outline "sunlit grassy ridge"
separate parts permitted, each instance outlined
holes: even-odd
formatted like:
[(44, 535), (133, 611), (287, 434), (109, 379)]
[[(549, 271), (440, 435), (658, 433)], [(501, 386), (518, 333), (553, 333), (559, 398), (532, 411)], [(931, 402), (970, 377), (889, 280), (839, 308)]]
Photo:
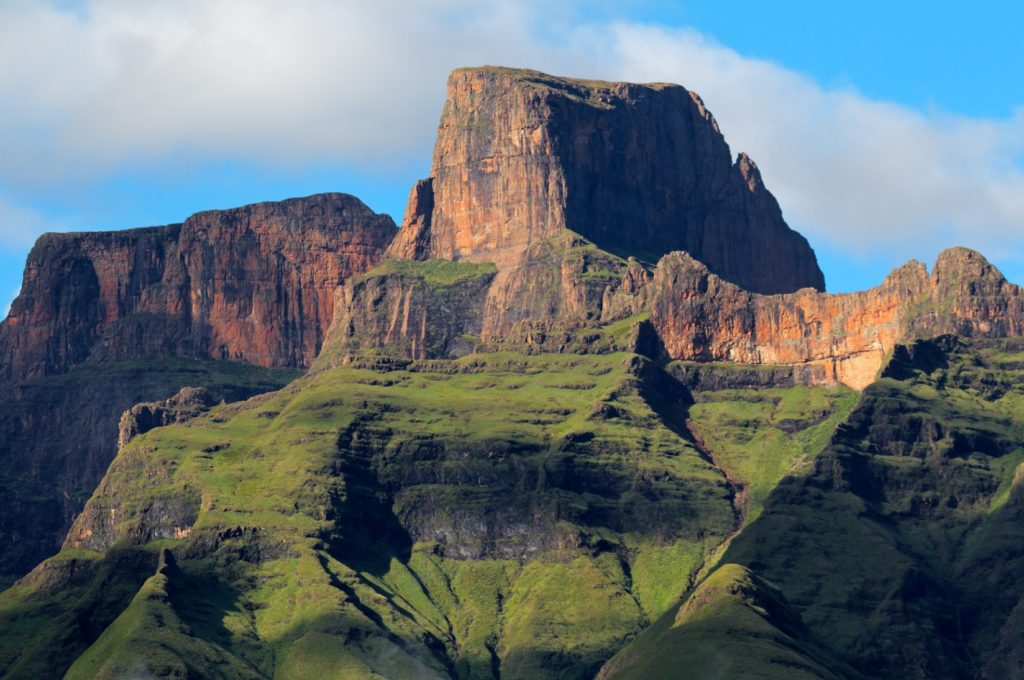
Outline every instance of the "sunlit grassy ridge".
[(858, 401), (859, 395), (846, 387), (818, 388), (795, 386), (757, 390), (729, 389), (709, 393), (691, 408), (690, 415), (696, 431), (709, 451), (713, 452), (719, 465), (745, 487), (745, 522), (749, 523), (760, 515), (766, 497), (786, 475), (801, 476), (810, 470), (815, 457), (827, 444), (836, 427), (846, 419)]

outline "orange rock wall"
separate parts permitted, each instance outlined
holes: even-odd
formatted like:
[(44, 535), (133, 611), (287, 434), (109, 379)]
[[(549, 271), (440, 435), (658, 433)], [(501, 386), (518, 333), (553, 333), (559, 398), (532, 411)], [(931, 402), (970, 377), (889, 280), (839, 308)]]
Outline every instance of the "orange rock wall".
[(0, 329), (0, 378), (10, 381), (58, 373), (82, 361), (126, 359), (144, 356), (183, 356), (239, 359), (263, 366), (306, 366), (315, 358), (331, 320), (335, 288), (352, 275), (365, 271), (378, 262), (396, 232), (391, 218), (373, 213), (354, 196), (326, 194), (274, 203), (262, 203), (231, 210), (202, 212), (180, 225), (112, 232), (43, 235), (28, 258), (22, 289)]
[(485, 67), (453, 71), (436, 143), (430, 179), (414, 189), (402, 230), (389, 251), (391, 257), (407, 259), (444, 258), (496, 263), (499, 271), (494, 290), (502, 292), (505, 274), (522, 265), (529, 247), (572, 230), (611, 252), (635, 255), (652, 262), (673, 250), (687, 250), (720, 276), (752, 290), (770, 293), (793, 291), (803, 287), (824, 288), (823, 278), (807, 241), (786, 226), (777, 203), (764, 186), (754, 163), (742, 154), (735, 163), (715, 121), (696, 95), (677, 85), (643, 85), (572, 80), (529, 71)]
[(1010, 283), (978, 253), (965, 249), (951, 249), (941, 254), (930, 276), (922, 264), (913, 261), (894, 271), (879, 287), (851, 294), (828, 294), (805, 290), (791, 294), (767, 296), (750, 293), (711, 274), (706, 267), (682, 252), (665, 257), (655, 270), (648, 297), (651, 319), (668, 353), (673, 359), (704, 361), (730, 361), (752, 364), (809, 364), (823, 367), (826, 382), (840, 382), (859, 390), (874, 380), (885, 356), (897, 343), (948, 333), (970, 336), (1024, 336), (1024, 290)]

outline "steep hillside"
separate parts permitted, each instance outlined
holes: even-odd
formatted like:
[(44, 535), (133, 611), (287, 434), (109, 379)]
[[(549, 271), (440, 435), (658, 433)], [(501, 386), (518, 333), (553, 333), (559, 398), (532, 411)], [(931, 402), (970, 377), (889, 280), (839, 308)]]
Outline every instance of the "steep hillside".
[[(737, 529), (745, 506), (736, 498), (744, 466), (731, 481), (695, 438), (686, 421), (694, 400), (682, 384), (641, 356), (622, 353), (587, 355), (470, 354), (458, 360), (408, 362), (365, 358), (302, 378), (281, 392), (143, 434), (126, 445), (72, 530), (63, 551), (0, 597), (0, 626), (6, 631), (0, 661), (11, 678), (60, 673), (74, 661), (70, 677), (113, 677), (134, 665), (183, 678), (186, 670), (212, 677), (322, 677), (328, 668), (338, 677), (591, 677), (604, 661), (684, 592), (708, 556)], [(764, 401), (778, 405), (762, 423), (749, 424), (750, 437), (793, 437), (793, 460), (777, 462), (780, 470), (803, 469), (815, 441), (827, 437), (835, 423), (820, 413), (849, 409), (849, 391), (804, 387), (796, 401), (768, 392)], [(708, 406), (751, 398), (738, 388), (708, 400)], [(136, 565), (109, 575), (116, 560)], [(777, 429), (782, 421), (799, 421), (803, 428)], [(74, 624), (89, 610), (89, 628)], [(764, 476), (749, 474), (753, 488)], [(158, 553), (170, 550), (158, 569)]]
[(7, 586), (45, 558), (57, 552), (69, 527), (94, 491), (116, 453), (119, 419), (124, 411), (139, 402), (169, 397), (185, 386), (205, 385), (215, 400), (236, 401), (283, 386), (299, 374), (294, 369), (265, 369), (237, 363), (178, 359), (147, 359), (121, 362), (83, 365), (64, 374), (46, 377), (20, 384), (14, 397), (0, 398), (0, 539), (0, 585)]
[[(786, 477), (768, 497), (762, 515), (731, 543), (719, 571), (732, 573), (742, 565), (777, 588), (801, 623), (792, 643), (821, 649), (870, 678), (1018, 678), (1023, 671), (1019, 640), (1024, 540), (1021, 531), (1021, 464), (1024, 459), (1024, 344), (1019, 340), (965, 342), (948, 336), (898, 348), (880, 380), (866, 390), (859, 405), (815, 461), (811, 475)], [(697, 605), (703, 585), (694, 592), (659, 634), (623, 651), (604, 673), (604, 677), (646, 677), (641, 669), (682, 657), (698, 663), (681, 645), (697, 635), (712, 645), (726, 645), (744, 633), (747, 624), (729, 613), (731, 604)], [(780, 649), (767, 646), (744, 651), (756, 667), (769, 668)], [(709, 618), (699, 626), (684, 614), (698, 606), (710, 606)]]

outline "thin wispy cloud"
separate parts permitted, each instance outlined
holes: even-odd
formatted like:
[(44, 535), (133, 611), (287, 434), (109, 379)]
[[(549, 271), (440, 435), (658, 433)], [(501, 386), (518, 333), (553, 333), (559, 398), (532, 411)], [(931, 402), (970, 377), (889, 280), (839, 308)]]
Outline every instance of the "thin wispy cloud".
[[(566, 75), (680, 83), (699, 92), (718, 119), (734, 151), (746, 150), (756, 159), (791, 224), (813, 239), (858, 253), (877, 247), (878, 239), (893, 249), (964, 243), (996, 257), (1024, 259), (1024, 108), (1005, 121), (971, 118), (873, 100), (850, 88), (829, 88), (777, 64), (747, 57), (696, 32), (627, 22), (584, 22), (571, 8), (552, 15), (549, 5), (537, 2), (478, 3), (461, 0), (374, 3), (372, 7), (318, 0), (295, 2), (216, 0), (141, 3), (124, 0), (97, 0), (68, 7), (31, 2), (0, 3), (0, 104), (5, 123), (0, 133), (0, 188), (6, 193), (79, 183), (187, 157), (197, 163), (227, 157), (264, 165), (340, 164), (369, 171), (430, 154), (447, 72), (455, 66), (494, 63), (532, 67)], [(6, 209), (0, 230), (39, 229)]]

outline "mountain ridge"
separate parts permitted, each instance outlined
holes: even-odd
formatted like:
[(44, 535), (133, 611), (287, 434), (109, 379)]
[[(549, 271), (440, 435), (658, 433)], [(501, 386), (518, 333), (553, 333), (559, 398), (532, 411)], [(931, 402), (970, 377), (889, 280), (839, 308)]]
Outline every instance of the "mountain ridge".
[[(60, 549), (0, 594), (0, 672), (6, 677), (423, 678), (666, 678), (746, 673), (760, 677), (994, 677), (1020, 670), (1019, 518), (1024, 447), (1024, 293), (973, 250), (944, 250), (931, 272), (912, 260), (868, 292), (825, 294), (812, 249), (784, 221), (753, 160), (731, 154), (702, 100), (681, 86), (582, 81), (488, 66), (453, 72), (430, 177), (413, 186), (401, 231), (351, 197), (299, 199), (291, 222), (271, 204), (195, 216), (186, 257), (168, 239), (119, 257), (120, 271), (78, 256), (35, 260), (32, 281), (59, 292), (47, 308), (29, 291), (0, 343), (28, 376), (0, 406), (0, 427), (14, 427), (55, 388), (68, 391), (61, 405), (35, 409), (78, 440), (117, 443), (117, 452), (81, 510), (73, 519)], [(38, 467), (53, 461), (100, 477), (97, 463), (32, 425), (30, 459)], [(118, 411), (89, 391), (162, 379)], [(341, 255), (328, 246), (332, 199), (362, 218), (344, 222)], [(84, 430), (86, 414), (101, 412), (110, 432)], [(18, 496), (19, 519), (46, 506)], [(89, 283), (77, 291), (37, 283), (66, 280)], [(19, 485), (0, 474), (3, 491)]]

